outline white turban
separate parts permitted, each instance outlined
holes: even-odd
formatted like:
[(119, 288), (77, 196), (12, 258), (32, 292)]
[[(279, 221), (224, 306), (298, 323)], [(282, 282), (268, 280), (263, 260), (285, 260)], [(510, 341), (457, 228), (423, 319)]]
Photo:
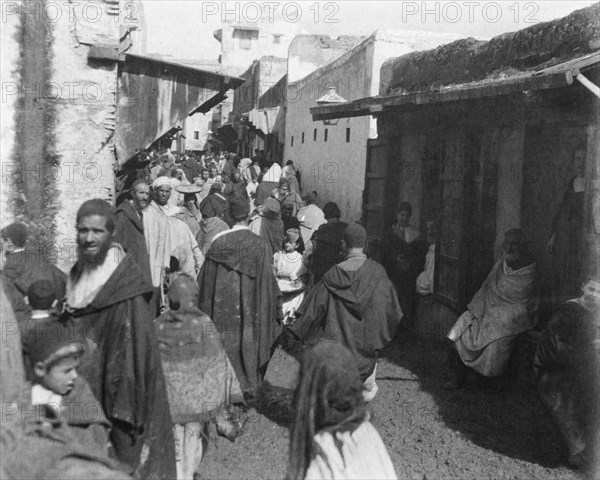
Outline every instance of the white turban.
[(152, 186), (155, 190), (161, 186), (167, 185), (173, 188), (173, 184), (171, 178), (164, 176), (160, 177), (159, 177), (153, 182)]

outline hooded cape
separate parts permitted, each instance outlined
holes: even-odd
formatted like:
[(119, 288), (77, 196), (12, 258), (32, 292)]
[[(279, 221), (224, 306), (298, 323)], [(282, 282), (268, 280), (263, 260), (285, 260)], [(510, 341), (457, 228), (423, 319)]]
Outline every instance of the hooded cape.
[(115, 212), (116, 221), (113, 236), (114, 241), (120, 244), (127, 253), (131, 255), (132, 260), (138, 265), (146, 278), (151, 279), (150, 263), (148, 251), (144, 234), (144, 226), (142, 218), (139, 216), (134, 207), (129, 201), (123, 201), (117, 208)]
[(281, 307), (281, 297), (264, 244), (260, 238), (245, 228), (228, 232), (216, 238), (207, 254), (206, 260), (198, 277), (199, 290), (199, 308), (211, 317), (219, 333), (224, 347), (244, 391), (253, 391), (259, 386), (271, 356), (271, 350), (278, 332), (277, 327), (282, 318)]
[(322, 341), (339, 342), (349, 349), (355, 356), (361, 376), (364, 380), (373, 372), (379, 351), (391, 341), (402, 318), (402, 314), (393, 285), (388, 278), (383, 267), (374, 261), (367, 259), (357, 271), (346, 271), (336, 265), (325, 274), (322, 279), (308, 295), (296, 313), (296, 321), (291, 330), (305, 343), (312, 344)]
[(127, 254), (88, 306), (71, 312), (71, 320), (81, 330), (87, 340), (87, 350), (82, 360), (80, 373), (88, 382), (96, 398), (100, 401), (107, 417), (114, 424), (110, 437), (119, 460), (137, 471), (141, 478), (149, 478), (152, 474), (161, 479), (175, 479), (175, 463), (171, 416), (169, 410), (166, 387), (149, 303), (152, 293), (152, 285), (141, 275), (137, 266)]
[[(161, 351), (161, 356), (166, 378), (172, 418), (175, 423), (200, 422), (207, 422), (214, 418), (220, 409), (233, 403), (243, 403), (243, 398), (240, 386), (214, 325), (210, 318), (195, 306), (187, 303), (186, 292), (181, 288), (175, 292), (181, 284), (173, 283), (168, 296), (173, 299), (177, 295), (182, 299), (181, 304), (178, 310), (169, 309), (154, 321)], [(197, 292), (196, 280), (190, 278), (189, 282)], [(197, 294), (187, 295), (192, 301), (197, 302)]]

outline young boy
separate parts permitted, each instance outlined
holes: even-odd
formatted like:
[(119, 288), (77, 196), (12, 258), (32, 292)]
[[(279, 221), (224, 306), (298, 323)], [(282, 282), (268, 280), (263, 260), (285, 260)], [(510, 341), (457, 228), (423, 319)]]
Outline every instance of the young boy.
[(0, 446), (3, 463), (2, 468), (7, 478), (40, 478), (124, 480), (131, 477), (119, 470), (119, 465), (109, 458), (107, 451), (109, 424), (86, 382), (76, 374), (80, 357), (84, 350), (83, 344), (77, 341), (73, 330), (55, 318), (25, 325), (22, 337), (23, 351), (33, 365), (32, 384), (28, 386), (24, 402), (17, 411), (11, 411), (0, 435)]
[(79, 360), (84, 351), (84, 346), (75, 335), (75, 329), (49, 316), (43, 321), (36, 321), (24, 327), (22, 334), (23, 351), (26, 361), (30, 366), (31, 391), (28, 399), (34, 407), (42, 407), (43, 420), (51, 422), (61, 420), (75, 428), (74, 433), (81, 442), (107, 452), (109, 423), (104, 414), (100, 404), (93, 395), (89, 386), (83, 378), (78, 376)]

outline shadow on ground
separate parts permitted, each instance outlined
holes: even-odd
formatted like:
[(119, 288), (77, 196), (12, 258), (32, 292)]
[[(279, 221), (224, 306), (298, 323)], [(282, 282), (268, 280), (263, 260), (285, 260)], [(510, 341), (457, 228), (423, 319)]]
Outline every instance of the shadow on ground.
[[(483, 391), (474, 385), (469, 385), (459, 390), (449, 391), (443, 389), (444, 383), (450, 379), (450, 371), (447, 366), (446, 355), (443, 346), (436, 348), (425, 348), (414, 336), (400, 333), (383, 352), (382, 357), (408, 370), (415, 375), (420, 383), (420, 389), (430, 394), (433, 398), (438, 409), (438, 414), (447, 426), (463, 435), (476, 445), (510, 457), (541, 465), (548, 468), (554, 468), (563, 464), (563, 449), (559, 435), (552, 421), (537, 398), (536, 392), (531, 388), (512, 383), (503, 391), (496, 393)], [(382, 376), (377, 380), (385, 380)]]

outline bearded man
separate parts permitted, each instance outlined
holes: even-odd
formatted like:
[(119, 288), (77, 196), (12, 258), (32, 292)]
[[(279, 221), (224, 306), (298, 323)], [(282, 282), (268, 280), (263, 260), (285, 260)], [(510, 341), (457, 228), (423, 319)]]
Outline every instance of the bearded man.
[(121, 245), (124, 249), (126, 253), (131, 254), (132, 261), (138, 265), (145, 278), (151, 281), (149, 257), (144, 234), (143, 217), (142, 211), (148, 206), (150, 200), (149, 195), (150, 190), (148, 184), (143, 180), (137, 180), (133, 185), (130, 192), (130, 198), (121, 203), (117, 208), (115, 214), (115, 230), (113, 236), (113, 240)]
[(119, 244), (114, 243), (111, 238), (114, 231), (114, 211), (108, 203), (98, 198), (83, 203), (78, 210), (76, 224), (77, 231), (78, 259), (67, 280), (66, 309), (74, 326), (82, 332), (87, 342), (86, 351), (81, 363), (80, 373), (88, 382), (112, 424), (110, 437), (117, 459), (129, 467), (137, 478), (150, 478), (169, 479), (175, 478), (174, 444), (165, 381), (152, 319), (154, 314), (150, 309), (152, 286), (142, 274), (138, 266)]

